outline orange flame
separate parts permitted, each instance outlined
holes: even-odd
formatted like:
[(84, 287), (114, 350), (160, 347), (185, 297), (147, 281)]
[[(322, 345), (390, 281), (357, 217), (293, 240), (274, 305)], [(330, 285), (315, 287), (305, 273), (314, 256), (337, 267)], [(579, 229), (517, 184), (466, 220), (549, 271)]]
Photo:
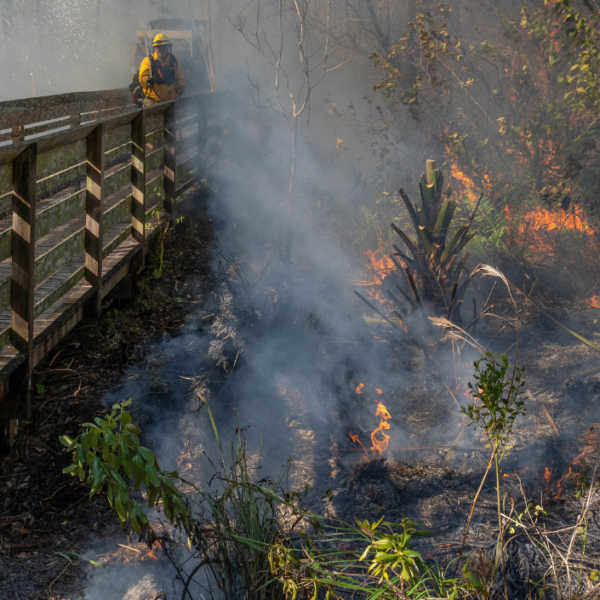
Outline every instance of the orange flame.
[(152, 546), (150, 550), (148, 551), (144, 557), (144, 559), (146, 558), (150, 558), (154, 560), (159, 560), (157, 556), (153, 553), (153, 550), (158, 549), (160, 546), (160, 542), (156, 541), (155, 541)]
[[(365, 253), (369, 260), (370, 271), (374, 274), (370, 280), (353, 280), (351, 284), (355, 285), (364, 286), (371, 300), (376, 300), (377, 302), (385, 304), (390, 302), (383, 292), (382, 287), (384, 278), (396, 269), (396, 265), (390, 257), (384, 254), (382, 249), (377, 250), (367, 250)], [(399, 325), (405, 332), (409, 332), (406, 326), (399, 318)]]
[(382, 403), (378, 403), (378, 406), (375, 414), (376, 416), (380, 416), (385, 420), (391, 419), (391, 416), (384, 405)]
[(367, 286), (367, 291), (370, 297), (384, 303), (386, 300), (381, 290), (383, 279), (395, 269), (394, 263), (389, 257), (384, 254), (383, 250), (379, 249), (377, 250), (367, 250), (365, 254), (369, 260), (370, 265), (374, 276), (371, 281), (361, 283)]
[(382, 390), (381, 390), (377, 388), (375, 388), (375, 392), (379, 395), (382, 395), (383, 394)]
[(530, 467), (525, 467), (524, 469), (518, 470), (512, 473), (503, 473), (503, 477), (509, 479), (517, 479), (526, 475), (529, 468)]
[[(371, 434), (372, 450), (376, 456), (380, 456), (387, 450), (389, 443), (390, 437), (382, 431), (385, 430), (390, 430), (390, 425), (388, 420), (392, 418), (387, 409), (382, 403), (378, 402), (376, 413), (376, 416), (380, 416), (380, 421), (379, 425)], [(377, 439), (377, 434), (381, 433), (382, 440)]]
[(365, 387), (363, 383), (361, 383), (357, 386), (356, 391), (357, 394), (362, 394), (363, 392), (363, 388)]
[(595, 448), (589, 444), (580, 454), (575, 457), (568, 469), (569, 470), (556, 481), (551, 468), (545, 467), (544, 470), (544, 481), (547, 487), (546, 493), (553, 494), (554, 498), (561, 499), (564, 484), (571, 481), (577, 485), (580, 481), (581, 477), (581, 473), (574, 469), (579, 468), (581, 459), (589, 452), (593, 452)]
[(570, 231), (589, 236), (593, 234), (593, 230), (585, 219), (579, 206), (575, 205), (569, 212), (553, 212), (540, 207), (533, 209), (517, 220), (508, 207), (505, 207), (505, 215), (509, 229), (517, 242), (525, 244), (534, 255), (542, 255), (554, 256), (558, 242), (556, 234), (562, 231)]
[(385, 255), (381, 249), (373, 251), (368, 249), (365, 254), (368, 258), (373, 269), (378, 277), (374, 284), (381, 285), (381, 280), (379, 276), (383, 277), (392, 272), (395, 268), (394, 262), (389, 257)]
[[(371, 439), (372, 445), (371, 450), (374, 457), (379, 457), (387, 450), (390, 438), (383, 430), (390, 430), (390, 425), (388, 421), (392, 418), (388, 410), (381, 402), (377, 402), (377, 407), (375, 415), (380, 417), (380, 421), (378, 426), (371, 434)], [(368, 460), (369, 457), (367, 451), (357, 435), (350, 430), (348, 434), (353, 443), (358, 443), (363, 449)], [(357, 393), (362, 393), (363, 383), (357, 389)], [(377, 393), (382, 393), (381, 390), (376, 389)], [(380, 439), (378, 439), (378, 433)]]
[(366, 449), (360, 440), (358, 435), (353, 433), (351, 429), (348, 434), (351, 439), (353, 443), (358, 443), (362, 448), (364, 452), (367, 459), (368, 461), (368, 454)]
[(600, 308), (600, 297), (595, 295), (590, 300), (590, 306), (593, 308)]

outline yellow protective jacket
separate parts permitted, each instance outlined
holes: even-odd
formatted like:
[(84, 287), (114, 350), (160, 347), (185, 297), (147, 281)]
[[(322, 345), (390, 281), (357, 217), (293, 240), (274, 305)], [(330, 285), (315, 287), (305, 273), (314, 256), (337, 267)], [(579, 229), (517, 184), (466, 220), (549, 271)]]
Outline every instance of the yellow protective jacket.
[[(169, 85), (161, 83), (155, 83), (149, 86), (146, 84), (151, 75), (151, 66), (148, 57), (144, 58), (140, 67), (139, 81), (146, 97), (158, 102), (172, 100), (177, 98), (178, 88), (184, 86), (185, 82), (177, 60), (173, 55), (169, 55), (163, 64), (159, 59), (157, 50), (153, 56), (156, 62), (155, 64), (158, 69), (162, 66), (170, 66), (174, 58), (177, 63), (175, 69), (175, 83)], [(155, 78), (160, 74), (155, 73)]]

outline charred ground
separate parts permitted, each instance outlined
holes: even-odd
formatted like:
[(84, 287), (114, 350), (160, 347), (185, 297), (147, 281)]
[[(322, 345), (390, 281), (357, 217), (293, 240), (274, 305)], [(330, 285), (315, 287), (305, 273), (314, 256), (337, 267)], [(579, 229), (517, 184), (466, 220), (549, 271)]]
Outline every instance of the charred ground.
[[(99, 320), (84, 321), (35, 370), (31, 421), (21, 424), (20, 434), (10, 455), (0, 458), (0, 597), (30, 599), (77, 596), (83, 593), (82, 566), (91, 566), (82, 557), (89, 546), (89, 539), (109, 537), (121, 528), (103, 496), (89, 499), (89, 489), (78, 480), (61, 474), (69, 459), (57, 437), (63, 434), (77, 434), (82, 424), (107, 413), (102, 397), (109, 391), (121, 389), (122, 378), (128, 366), (136, 363), (151, 371), (155, 344), (164, 334), (177, 335), (187, 317), (211, 290), (213, 280), (210, 264), (213, 248), (213, 221), (208, 217), (204, 194), (199, 194), (191, 201), (196, 208), (162, 238), (147, 259), (146, 268), (139, 273), (134, 301), (108, 301)], [(157, 388), (164, 384), (157, 380)]]

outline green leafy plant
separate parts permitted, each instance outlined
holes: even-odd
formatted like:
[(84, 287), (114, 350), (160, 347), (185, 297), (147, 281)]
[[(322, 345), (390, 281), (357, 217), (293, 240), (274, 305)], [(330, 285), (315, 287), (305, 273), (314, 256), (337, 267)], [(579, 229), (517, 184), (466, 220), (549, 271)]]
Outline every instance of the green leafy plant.
[(476, 430), (480, 428), (484, 430), (496, 455), (501, 460), (507, 447), (507, 443), (517, 417), (526, 414), (525, 400), (526, 396), (522, 389), (526, 382), (522, 378), (524, 367), (514, 366), (512, 373), (508, 373), (508, 360), (505, 354), (499, 355), (488, 352), (484, 357), (474, 362), (475, 372), (473, 376), (475, 383), (468, 384), (474, 402), (461, 408), (461, 412), (467, 416), (470, 425)]
[[(527, 398), (523, 389), (525, 382), (522, 378), (525, 367), (513, 366), (512, 373), (508, 372), (509, 365), (506, 354), (499, 355), (488, 352), (485, 356), (475, 362), (474, 384), (469, 382), (468, 386), (474, 401), (461, 408), (461, 412), (468, 418), (468, 424), (476, 430), (481, 428), (488, 437), (491, 453), (490, 462), (483, 479), (482, 486), (493, 460), (495, 466), (499, 535), (495, 569), (497, 570), (499, 556), (501, 558), (505, 575), (504, 558), (504, 545), (501, 498), (500, 491), (500, 464), (507, 449), (510, 436), (517, 418), (526, 414), (525, 402)], [(468, 532), (468, 525), (463, 540), (462, 553)], [(504, 576), (505, 592), (508, 598)]]
[(385, 522), (382, 517), (378, 522), (357, 521), (357, 528), (336, 520), (330, 520), (309, 513), (305, 515), (320, 525), (314, 534), (303, 533), (296, 539), (284, 539), (270, 549), (271, 571), (282, 585), (287, 598), (294, 600), (299, 596), (317, 598), (322, 592), (326, 598), (342, 598), (349, 594), (373, 600), (380, 598), (390, 600), (400, 598), (443, 598), (454, 599), (467, 596), (475, 590), (486, 596), (485, 587), (465, 564), (462, 577), (449, 577), (446, 570), (438, 565), (429, 565), (411, 545), (412, 538), (432, 533), (405, 517), (400, 524)]
[(123, 525), (128, 522), (139, 535), (145, 532), (149, 525), (148, 519), (138, 502), (131, 496), (130, 487), (137, 492), (143, 485), (147, 494), (149, 507), (161, 503), (166, 518), (174, 525), (186, 526), (190, 513), (183, 495), (173, 482), (179, 479), (178, 473), (161, 471), (153, 451), (139, 445), (139, 429), (132, 421), (131, 415), (126, 409), (131, 400), (113, 405), (111, 412), (102, 418), (96, 416), (95, 423), (84, 423), (84, 432), (74, 439), (64, 435), (59, 438), (61, 442), (73, 456), (73, 462), (62, 471), (76, 477), (90, 485), (90, 497), (106, 490), (107, 498)]
[[(90, 486), (90, 496), (106, 492), (108, 501), (123, 525), (130, 523), (133, 530), (155, 540), (152, 525), (131, 493), (145, 487), (149, 506), (161, 505), (165, 516), (175, 529), (161, 539), (162, 546), (177, 573), (177, 577), (187, 589), (198, 570), (203, 569), (212, 598), (232, 598), (242, 589), (253, 590), (253, 597), (258, 599), (276, 596), (277, 582), (269, 576), (268, 548), (280, 537), (281, 528), (277, 518), (280, 505), (276, 492), (280, 486), (280, 480), (262, 480), (257, 482), (247, 456), (244, 428), (238, 427), (235, 435), (230, 441), (229, 454), (223, 450), (222, 438), (207, 404), (201, 399), (208, 412), (219, 451), (219, 461), (209, 463), (213, 470), (213, 491), (204, 490), (181, 478), (177, 472), (165, 472), (160, 468), (153, 452), (140, 445), (138, 428), (127, 410), (130, 401), (114, 405), (110, 414), (83, 425), (85, 431), (76, 438), (61, 435), (60, 440), (73, 455), (73, 463), (62, 471), (78, 477)], [(198, 567), (189, 574), (177, 561), (177, 552), (183, 542), (197, 560)], [(174, 484), (178, 481), (190, 487), (190, 493), (185, 496)]]
[(203, 177), (200, 181), (201, 185), (215, 193), (219, 190), (216, 184), (212, 184), (208, 178), (207, 177)]
[(168, 225), (158, 231), (151, 251), (147, 263), (147, 271), (149, 280), (161, 278), (164, 270), (165, 264), (164, 260), (165, 242), (171, 233), (171, 229)]

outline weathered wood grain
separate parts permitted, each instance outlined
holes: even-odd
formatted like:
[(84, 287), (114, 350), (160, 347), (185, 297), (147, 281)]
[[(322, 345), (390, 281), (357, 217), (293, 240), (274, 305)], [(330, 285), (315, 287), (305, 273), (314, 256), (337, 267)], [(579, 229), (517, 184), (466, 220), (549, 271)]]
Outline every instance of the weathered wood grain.
[(73, 115), (93, 110), (104, 110), (116, 107), (127, 108), (130, 104), (130, 95), (127, 89), (114, 89), (92, 92), (79, 92), (46, 96), (2, 102), (0, 106), (0, 129), (5, 129), (17, 125), (26, 125)]
[(189, 134), (178, 141), (176, 145), (176, 153), (179, 154), (183, 153), (191, 149), (197, 149), (199, 142), (199, 135), (197, 131)]
[(106, 196), (111, 195), (130, 183), (131, 180), (130, 175), (131, 162), (129, 161), (114, 166), (105, 173), (105, 192)]
[(115, 225), (130, 215), (132, 210), (132, 192), (126, 189), (119, 191), (119, 195), (123, 195), (123, 198), (113, 205), (109, 210), (105, 211), (103, 219), (103, 228), (105, 233), (110, 231)]
[(0, 165), (0, 197), (12, 192), (12, 187), (13, 167), (12, 163), (7, 163), (9, 164)]
[(103, 245), (103, 216), (104, 210), (103, 206), (105, 190), (105, 176), (104, 172), (105, 158), (105, 129), (104, 124), (99, 124), (87, 138), (87, 176), (86, 209), (85, 250), (85, 279), (95, 290), (95, 305), (92, 309), (92, 314), (98, 317), (101, 313), (101, 300)]
[(145, 196), (146, 192), (145, 173), (147, 169), (146, 158), (146, 113), (142, 111), (131, 124), (131, 132), (132, 164), (131, 173), (132, 195), (132, 235), (136, 241), (143, 244), (145, 240)]
[(165, 124), (164, 128), (165, 132), (164, 161), (164, 186), (165, 194), (164, 207), (168, 214), (173, 212), (175, 208), (176, 155), (175, 145), (176, 143), (176, 110), (177, 104), (173, 103), (165, 110)]
[(159, 167), (162, 167), (164, 163), (164, 150), (161, 146), (161, 148), (147, 153), (145, 162), (147, 171), (150, 171)]
[(79, 164), (84, 163), (86, 159), (86, 147), (85, 138), (67, 145), (40, 153), (38, 157), (38, 186), (41, 180), (54, 175), (69, 167)]
[(105, 131), (105, 151), (109, 152), (131, 141), (131, 129), (129, 123), (126, 123), (115, 128)]
[(35, 242), (36, 183), (37, 144), (31, 144), (14, 162), (13, 192), (12, 255), (12, 269), (10, 287), (11, 321), (11, 343), (18, 351), (27, 352), (31, 357), (32, 347), (32, 339), (34, 296)]
[(177, 157), (176, 180), (180, 179), (197, 170), (199, 154), (196, 148), (194, 148), (185, 153), (182, 154)]
[(86, 173), (86, 163), (85, 160), (78, 164), (66, 167), (62, 170), (51, 175), (39, 181), (37, 188), (38, 199), (44, 199), (71, 185), (84, 181)]
[[(85, 211), (86, 201), (86, 190), (84, 189), (69, 195), (58, 203), (54, 204), (42, 211), (38, 212), (36, 226), (36, 239), (41, 239), (56, 229), (80, 215)], [(2, 233), (0, 233), (0, 260), (2, 256), (1, 252), (2, 246)]]

